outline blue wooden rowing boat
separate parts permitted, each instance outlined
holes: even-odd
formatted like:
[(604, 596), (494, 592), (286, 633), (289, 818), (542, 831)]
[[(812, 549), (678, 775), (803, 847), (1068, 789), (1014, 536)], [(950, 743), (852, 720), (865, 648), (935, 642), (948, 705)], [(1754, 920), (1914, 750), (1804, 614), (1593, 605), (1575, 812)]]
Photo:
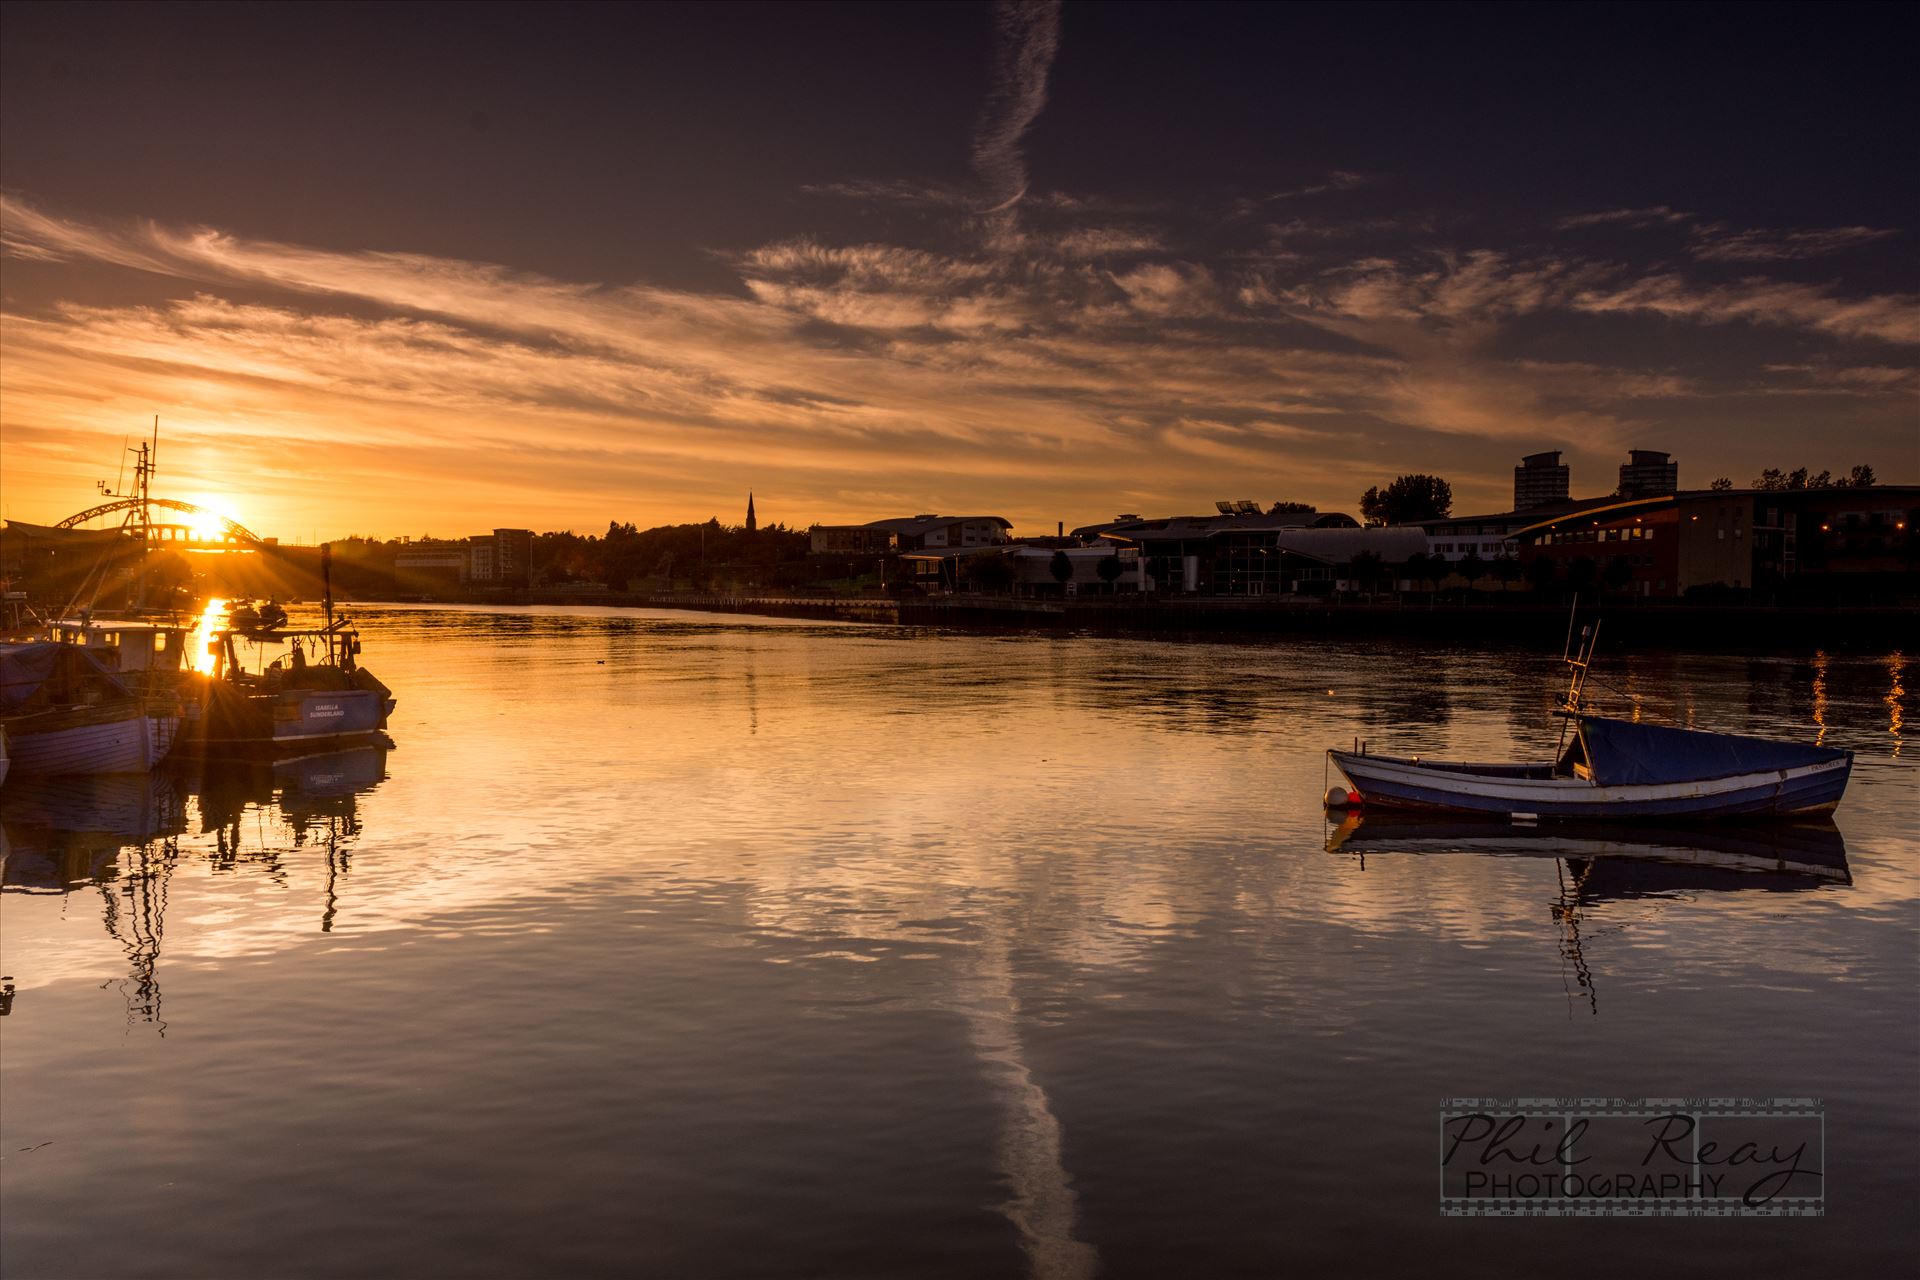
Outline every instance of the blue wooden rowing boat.
[(1616, 719), (1593, 714), (1583, 692), (1599, 628), (1583, 629), (1579, 654), (1566, 657), (1575, 674), (1560, 714), (1574, 732), (1552, 761), (1538, 764), (1466, 763), (1369, 754), (1364, 748), (1327, 753), (1366, 806), (1506, 816), (1510, 818), (1693, 819), (1743, 815), (1802, 815), (1830, 811), (1839, 804), (1850, 776), (1853, 753), (1834, 748)]
[(1854, 755), (1844, 750), (1581, 715), (1574, 720), (1578, 746), (1557, 764), (1478, 764), (1334, 751), (1329, 755), (1366, 806), (1542, 818), (1636, 819), (1805, 814), (1831, 811), (1839, 802), (1849, 779)]

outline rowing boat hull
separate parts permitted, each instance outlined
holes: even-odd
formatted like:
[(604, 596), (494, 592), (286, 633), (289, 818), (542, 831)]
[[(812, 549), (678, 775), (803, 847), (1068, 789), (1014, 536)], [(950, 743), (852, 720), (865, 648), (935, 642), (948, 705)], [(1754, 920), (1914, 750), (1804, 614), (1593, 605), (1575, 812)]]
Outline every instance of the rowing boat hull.
[(8, 748), (10, 773), (44, 775), (147, 773), (157, 766), (170, 749), (180, 722), (177, 715), (154, 715), (134, 706), (121, 716), (94, 714), (78, 717), (78, 723), (64, 723), (45, 714), (31, 718), (35, 723), (8, 725)]
[(1473, 768), (1332, 750), (1329, 755), (1367, 806), (1421, 811), (1539, 817), (1573, 817), (1599, 820), (1805, 814), (1829, 811), (1838, 805), (1850, 778), (1851, 753), (1805, 765), (1710, 778), (1609, 785), (1574, 778), (1505, 776), (1466, 771)]

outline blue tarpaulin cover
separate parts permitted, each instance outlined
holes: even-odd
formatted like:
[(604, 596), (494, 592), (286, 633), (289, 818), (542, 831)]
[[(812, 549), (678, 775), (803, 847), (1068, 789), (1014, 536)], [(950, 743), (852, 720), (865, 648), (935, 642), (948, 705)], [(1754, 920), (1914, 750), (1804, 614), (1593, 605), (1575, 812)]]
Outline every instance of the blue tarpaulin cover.
[(1594, 780), (1601, 785), (1677, 783), (1799, 767), (1838, 759), (1848, 754), (1842, 750), (1597, 717), (1583, 717), (1581, 723)]
[(17, 710), (58, 673), (64, 673), (72, 680), (91, 677), (104, 680), (123, 694), (128, 691), (90, 652), (78, 646), (54, 642), (0, 643), (0, 713)]

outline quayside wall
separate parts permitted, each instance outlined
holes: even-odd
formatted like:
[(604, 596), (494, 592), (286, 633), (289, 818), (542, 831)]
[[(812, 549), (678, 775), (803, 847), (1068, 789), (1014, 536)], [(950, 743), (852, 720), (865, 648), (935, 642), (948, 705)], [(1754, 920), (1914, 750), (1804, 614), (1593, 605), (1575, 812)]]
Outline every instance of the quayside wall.
[[(1567, 637), (1567, 603), (1340, 602), (1307, 604), (1205, 599), (1034, 600), (985, 596), (884, 598), (780, 595), (609, 594), (591, 598), (534, 591), (501, 594), (499, 602), (642, 607), (924, 627), (1198, 637), (1300, 636), (1407, 639), (1439, 643), (1558, 648)], [(1697, 650), (1888, 650), (1914, 646), (1920, 633), (1920, 607), (1876, 606), (1805, 608), (1607, 600), (1581, 604), (1582, 622), (1600, 617), (1608, 645)]]

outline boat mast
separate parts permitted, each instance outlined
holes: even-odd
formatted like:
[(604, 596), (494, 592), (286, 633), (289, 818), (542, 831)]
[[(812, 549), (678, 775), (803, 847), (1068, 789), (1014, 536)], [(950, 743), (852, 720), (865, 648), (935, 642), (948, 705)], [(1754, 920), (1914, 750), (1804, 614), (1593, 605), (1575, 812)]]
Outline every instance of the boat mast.
[(1574, 615), (1577, 611), (1577, 593), (1570, 616), (1567, 646), (1563, 652), (1563, 659), (1571, 670), (1570, 684), (1561, 707), (1562, 725), (1554, 759), (1559, 762), (1564, 752), (1566, 735), (1571, 722), (1578, 717), (1584, 706), (1584, 688), (1597, 642), (1600, 626), (1600, 621), (1580, 629), (1577, 649), (1574, 643)]
[(136, 465), (136, 493), (138, 504), (130, 514), (130, 521), (137, 523), (142, 559), (142, 569), (135, 581), (134, 609), (144, 609), (146, 605), (147, 578), (145, 560), (153, 550), (153, 521), (150, 508), (150, 485), (157, 462), (158, 414), (155, 414), (151, 444), (143, 442)]
[[(158, 418), (156, 413), (151, 441), (128, 447), (126, 452), (135, 454), (135, 485), (130, 495), (121, 489), (122, 479), (118, 478), (111, 488), (103, 480), (96, 484), (102, 495), (112, 497), (130, 497), (134, 500), (122, 525), (123, 529), (138, 536), (144, 549), (149, 543), (153, 523), (150, 508), (150, 494), (151, 480), (157, 465)], [(124, 477), (124, 455), (121, 476)]]
[(331, 584), (331, 566), (332, 560), (331, 543), (321, 544), (320, 553), (320, 564), (323, 588), (323, 606), (327, 639), (329, 665), (338, 663), (338, 658), (334, 650), (335, 638), (333, 633), (334, 615), (334, 608)]
[[(137, 542), (140, 568), (134, 576), (132, 605), (137, 610), (145, 608), (147, 583), (145, 562), (153, 547), (153, 522), (150, 509), (150, 490), (157, 459), (158, 417), (156, 413), (151, 441), (144, 441), (138, 446), (124, 446), (119, 471), (112, 486), (102, 479), (95, 486), (103, 496), (116, 498), (129, 497), (133, 500), (121, 525), (122, 531)], [(108, 584), (110, 563), (115, 554), (104, 550), (75, 591), (64, 612), (80, 612), (82, 617), (90, 617), (99, 596)], [(135, 454), (135, 485), (130, 494), (123, 489), (126, 453)], [(124, 581), (126, 574), (119, 573), (115, 580)]]

